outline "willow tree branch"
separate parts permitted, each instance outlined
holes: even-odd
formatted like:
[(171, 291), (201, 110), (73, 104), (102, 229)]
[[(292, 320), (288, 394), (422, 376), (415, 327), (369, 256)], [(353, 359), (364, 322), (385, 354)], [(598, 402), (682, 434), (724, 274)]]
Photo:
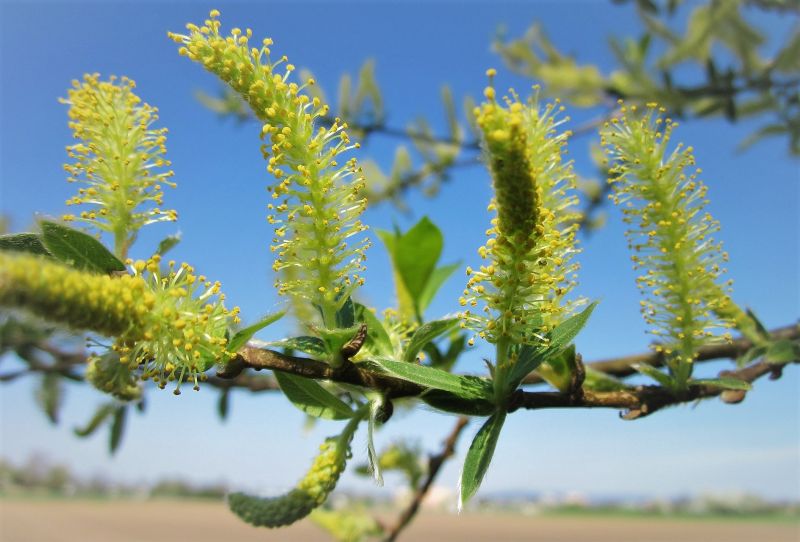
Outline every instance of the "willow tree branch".
[[(666, 362), (663, 354), (655, 352), (648, 352), (633, 355), (596, 361), (585, 365), (590, 368), (614, 377), (623, 378), (638, 373), (632, 366), (639, 365), (649, 365), (655, 367), (664, 367)], [(720, 343), (701, 346), (698, 350), (698, 356), (695, 362), (704, 362), (722, 359), (734, 359), (745, 353), (753, 346), (752, 342), (744, 338), (739, 338), (729, 343)], [(770, 336), (775, 340), (790, 339), (800, 339), (800, 326), (793, 325), (774, 329), (770, 331)], [(540, 384), (544, 382), (542, 378), (535, 374), (531, 373), (523, 381), (524, 385)]]
[(383, 542), (394, 542), (401, 532), (412, 520), (420, 508), (421, 504), (439, 473), (442, 466), (454, 453), (456, 444), (461, 433), (469, 422), (467, 417), (461, 415), (443, 444), (442, 450), (437, 454), (429, 457), (427, 476), (423, 482), (415, 491), (411, 502), (401, 514), (394, 525), (389, 530)]

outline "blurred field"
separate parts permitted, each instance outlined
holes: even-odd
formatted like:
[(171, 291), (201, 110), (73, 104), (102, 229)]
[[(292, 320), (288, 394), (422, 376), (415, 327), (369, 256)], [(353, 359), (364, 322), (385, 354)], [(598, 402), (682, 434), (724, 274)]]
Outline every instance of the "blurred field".
[[(310, 542), (331, 540), (321, 530), (307, 521), (279, 531), (252, 528), (239, 521), (219, 502), (163, 501), (148, 502), (114, 501), (2, 500), (0, 504), (0, 541), (5, 542), (140, 542), (185, 540), (191, 542), (305, 541)], [(575, 542), (590, 540), (594, 542), (796, 542), (800, 539), (800, 524), (794, 521), (704, 520), (564, 516), (560, 517), (527, 517), (512, 515), (467, 514), (460, 516), (426, 512), (422, 514), (400, 539), (408, 541), (462, 542), (467, 540), (498, 542), (522, 541)]]

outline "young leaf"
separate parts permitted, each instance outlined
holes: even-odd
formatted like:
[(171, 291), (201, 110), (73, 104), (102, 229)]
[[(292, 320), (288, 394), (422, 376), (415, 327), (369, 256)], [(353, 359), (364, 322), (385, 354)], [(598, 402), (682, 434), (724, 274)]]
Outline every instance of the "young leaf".
[(40, 235), (35, 233), (23, 232), (23, 233), (0, 235), (0, 250), (4, 250), (20, 252), (25, 252), (34, 254), (50, 256), (50, 254), (42, 243)]
[(490, 464), (506, 415), (504, 411), (497, 411), (489, 418), (477, 433), (467, 453), (461, 476), (460, 487), (459, 510), (476, 493)]
[(46, 249), (59, 260), (78, 269), (83, 269), (101, 274), (106, 274), (117, 271), (122, 272), (126, 271), (125, 265), (114, 256), (105, 246), (92, 236), (57, 223), (46, 221), (40, 221), (42, 232), (42, 241)]
[(85, 437), (89, 436), (95, 432), (110, 415), (114, 413), (117, 407), (116, 403), (108, 403), (100, 406), (95, 412), (95, 413), (88, 423), (82, 428), (74, 428), (75, 435), (79, 437)]
[(435, 295), (441, 287), (452, 274), (454, 272), (461, 267), (461, 262), (456, 263), (436, 268), (430, 275), (429, 279), (419, 297), (418, 302), (418, 309), (421, 315), (429, 305)]
[(583, 388), (589, 390), (602, 392), (611, 391), (620, 391), (630, 388), (624, 382), (602, 372), (591, 368), (592, 367), (585, 367), (586, 373)]
[(443, 318), (445, 319), (436, 320), (429, 322), (419, 327), (411, 338), (405, 351), (403, 359), (407, 362), (414, 362), (418, 353), (423, 349), (426, 344), (454, 328), (458, 324), (459, 318)]
[(44, 411), (51, 423), (56, 424), (58, 421), (59, 412), (63, 398), (63, 388), (60, 376), (54, 373), (47, 373), (42, 378), (40, 386), (36, 393), (37, 401)]
[(279, 371), (275, 371), (274, 375), (282, 391), (295, 406), (310, 416), (328, 419), (350, 419), (354, 414), (352, 410), (348, 405), (332, 394), (315, 381)]
[(447, 391), (461, 398), (469, 400), (474, 399), (488, 399), (494, 396), (492, 385), (487, 379), (473, 376), (452, 374), (442, 370), (406, 362), (401, 362), (385, 358), (376, 358), (364, 363), (375, 365), (377, 369), (396, 377), (429, 388)]
[(569, 318), (553, 329), (548, 335), (549, 339), (548, 346), (550, 350), (562, 350), (567, 347), (571, 343), (586, 324), (598, 302), (593, 302), (580, 313)]
[(790, 340), (779, 340), (770, 344), (765, 356), (766, 361), (773, 363), (788, 363), (796, 361), (800, 358), (800, 344), (797, 343)]
[(226, 420), (228, 415), (229, 409), (229, 399), (230, 395), (229, 388), (224, 388), (220, 393), (217, 406), (217, 411), (219, 416), (221, 420)]
[(336, 314), (336, 326), (341, 329), (352, 328), (355, 324), (355, 308), (352, 300), (349, 296)]
[(356, 322), (367, 324), (367, 338), (366, 345), (370, 351), (389, 356), (393, 354), (393, 347), (389, 336), (383, 325), (377, 317), (366, 307), (359, 303), (354, 303)]
[(644, 364), (638, 364), (633, 366), (634, 369), (643, 374), (651, 378), (663, 386), (670, 389), (675, 386), (675, 382), (671, 376), (650, 365)]
[(752, 389), (752, 387), (748, 382), (734, 378), (728, 377), (720, 377), (713, 379), (702, 379), (692, 380), (690, 384), (716, 387), (724, 389), (739, 390), (748, 391)]
[(162, 256), (173, 248), (181, 241), (181, 236), (179, 232), (178, 234), (170, 235), (161, 240), (157, 248), (155, 253)]
[(251, 325), (238, 331), (228, 343), (227, 349), (232, 352), (236, 352), (241, 348), (259, 331), (277, 321), (285, 315), (285, 310), (262, 317), (262, 319)]
[(397, 239), (394, 256), (394, 262), (410, 295), (416, 301), (415, 306), (419, 308), (419, 300), (439, 259), (443, 246), (443, 236), (438, 227), (425, 216), (417, 224)]
[(380, 461), (374, 445), (374, 433), (377, 422), (377, 417), (381, 408), (383, 400), (382, 397), (374, 400), (370, 401), (369, 409), (368, 430), (367, 440), (368, 458), (371, 472), (374, 480), (379, 486), (383, 486), (383, 480), (380, 465)]
[(120, 406), (115, 409), (109, 439), (109, 452), (113, 455), (119, 447), (124, 431), (127, 413), (127, 406)]
[(267, 343), (266, 346), (273, 348), (283, 348), (303, 352), (319, 359), (323, 359), (328, 355), (324, 341), (316, 337), (308, 336), (301, 336)]

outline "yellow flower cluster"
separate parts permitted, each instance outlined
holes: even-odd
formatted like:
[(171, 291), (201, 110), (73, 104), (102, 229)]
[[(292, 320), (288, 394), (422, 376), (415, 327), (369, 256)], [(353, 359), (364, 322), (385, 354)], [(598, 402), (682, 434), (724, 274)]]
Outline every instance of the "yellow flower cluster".
[(483, 315), (474, 313), (469, 309), (462, 313), (464, 326), (475, 329), (490, 342), (506, 341), (516, 344), (530, 343), (541, 339), (542, 334), (556, 325), (572, 311), (575, 304), (564, 299), (576, 282), (577, 264), (570, 260), (577, 251), (575, 238), (577, 227), (570, 209), (576, 198), (569, 192), (576, 185), (571, 163), (562, 159), (569, 132), (558, 133), (556, 129), (563, 121), (556, 118), (561, 108), (553, 103), (540, 110), (537, 94), (525, 105), (514, 93), (501, 104), (496, 101), (494, 87), (485, 90), (487, 101), (475, 111), (476, 120), (482, 132), (486, 158), (491, 171), (495, 196), (488, 209), (497, 213), (487, 234), (490, 240), (479, 251), (480, 256), (490, 261), (478, 269), (467, 268), (468, 283), (460, 302), (462, 306), (476, 307), (480, 300), (484, 302)]
[(270, 189), (273, 201), (268, 208), (275, 213), (268, 216), (268, 221), (275, 226), (275, 236), (271, 248), (277, 257), (272, 267), (277, 271), (293, 267), (291, 277), (276, 283), (280, 293), (304, 298), (321, 308), (326, 325), (332, 326), (336, 310), (356, 286), (364, 282), (359, 274), (364, 268), (366, 239), (359, 241), (355, 248), (348, 247), (347, 239), (366, 230), (359, 218), (367, 202), (360, 194), (365, 182), (354, 158), (341, 165), (338, 160), (339, 155), (359, 145), (351, 143), (341, 120), (328, 120), (328, 106), (302, 92), (305, 87), (314, 84), (313, 79), (301, 85), (289, 80), (295, 68), (285, 57), (273, 62), (271, 58), (270, 39), (263, 40), (260, 47), (250, 47), (251, 30), (232, 29), (229, 36), (220, 35), (219, 11), (213, 10), (202, 26), (187, 24), (188, 35), (169, 33), (170, 37), (180, 45), (180, 53), (199, 63), (226, 83), (250, 105), (255, 116), (264, 123), (261, 134), (263, 140), (262, 153), (268, 161), (267, 170), (277, 179)]
[[(64, 166), (70, 182), (80, 182), (87, 186), (79, 189), (78, 195), (68, 200), (67, 205), (87, 204), (93, 207), (78, 214), (63, 215), (64, 221), (80, 220), (114, 236), (116, 256), (124, 258), (140, 227), (156, 222), (177, 220), (175, 210), (162, 210), (163, 200), (162, 185), (176, 186), (170, 179), (174, 172), (163, 169), (171, 164), (165, 157), (166, 128), (155, 129), (151, 126), (158, 120), (157, 109), (142, 102), (133, 91), (135, 84), (131, 79), (111, 77), (108, 81), (101, 81), (98, 74), (86, 74), (81, 82), (73, 80), (73, 88), (68, 91), (68, 98), (60, 100), (69, 106), (69, 125), (78, 143), (67, 147), (67, 155), (75, 161)], [(148, 205), (157, 207), (142, 208)]]
[(220, 282), (211, 282), (203, 275), (195, 275), (192, 267), (185, 263), (177, 266), (174, 261), (169, 261), (167, 274), (162, 276), (160, 268), (160, 258), (157, 254), (147, 261), (130, 262), (135, 277), (140, 277), (153, 297), (153, 302), (147, 317), (147, 326), (135, 337), (120, 336), (112, 348), (119, 353), (121, 363), (141, 368), (143, 379), (152, 378), (162, 388), (170, 381), (177, 381), (176, 394), (182, 381), (192, 380), (196, 389), (205, 372), (215, 363), (227, 361), (232, 353), (226, 351), (226, 333), (231, 322), (238, 323), (239, 307), (228, 312), (223, 303), (225, 296), (220, 293)]
[(720, 282), (728, 256), (714, 236), (721, 228), (705, 209), (708, 203), (707, 188), (697, 177), (701, 170), (696, 168), (692, 148), (679, 145), (670, 150), (669, 142), (676, 123), (659, 115), (665, 110), (649, 103), (644, 111), (638, 111), (636, 106), (622, 107), (620, 116), (607, 123), (603, 131), (603, 143), (612, 162), (610, 182), (614, 189), (611, 199), (621, 207), (628, 229), (626, 233), (635, 269), (644, 271), (636, 280), (644, 296), (641, 311), (653, 334), (664, 342), (655, 348), (667, 355), (672, 373), (679, 383), (685, 383), (691, 375), (691, 366), (700, 345), (715, 335), (717, 330), (730, 327), (730, 321), (718, 315), (731, 311), (732, 302)]
[[(168, 275), (161, 276), (158, 256), (147, 262), (139, 261), (132, 263), (134, 274), (115, 277), (87, 273), (65, 266), (44, 257), (0, 252), (0, 306), (24, 308), (43, 318), (66, 325), (74, 329), (88, 329), (104, 335), (117, 337), (112, 349), (119, 355), (119, 361), (132, 370), (137, 370), (145, 380), (151, 378), (163, 388), (168, 381), (177, 381), (177, 392), (182, 381), (191, 379), (195, 385), (213, 363), (227, 360), (230, 354), (226, 350), (226, 333), (231, 322), (237, 322), (238, 307), (229, 312), (223, 305), (224, 296), (219, 293), (219, 283), (211, 283), (204, 277), (194, 275), (192, 268), (184, 263), (176, 271), (171, 261)], [(100, 387), (109, 384), (108, 367), (95, 366), (89, 370), (98, 380)], [(124, 394), (132, 393), (130, 389), (123, 389)], [(111, 381), (120, 376), (115, 373)]]
[(349, 455), (349, 435), (343, 443), (341, 438), (328, 438), (320, 447), (320, 451), (306, 475), (291, 491), (284, 495), (270, 498), (257, 498), (241, 493), (234, 493), (227, 496), (230, 509), (245, 521), (255, 526), (278, 527), (291, 524), (306, 516), (313, 510), (323, 504), (336, 485), (346, 465), (346, 461)]

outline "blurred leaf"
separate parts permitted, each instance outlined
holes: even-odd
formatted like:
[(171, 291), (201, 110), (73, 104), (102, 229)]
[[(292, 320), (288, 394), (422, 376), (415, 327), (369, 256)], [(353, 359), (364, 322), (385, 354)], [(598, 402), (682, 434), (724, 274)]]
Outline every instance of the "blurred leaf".
[(288, 399), (298, 408), (310, 416), (335, 420), (352, 418), (353, 410), (345, 403), (313, 380), (274, 370), (274, 375), (281, 389)]
[(116, 403), (106, 403), (97, 408), (93, 416), (83, 428), (76, 428), (73, 430), (76, 435), (80, 437), (87, 437), (94, 433), (102, 424), (105, 421), (114, 413), (117, 408)]
[(42, 376), (39, 388), (36, 392), (36, 396), (37, 402), (47, 416), (50, 422), (54, 424), (58, 423), (59, 413), (63, 398), (63, 387), (60, 376), (55, 373), (47, 373)]
[(114, 413), (110, 434), (109, 443), (109, 450), (112, 455), (116, 452), (121, 442), (124, 432), (127, 414), (127, 410), (126, 406), (119, 406)]
[(179, 232), (178, 234), (170, 235), (161, 240), (159, 244), (155, 253), (162, 256), (168, 252), (178, 244), (181, 240), (181, 235)]
[(691, 384), (696, 385), (700, 385), (716, 387), (726, 389), (749, 391), (752, 387), (748, 382), (730, 377), (719, 377), (721, 378), (709, 379), (699, 379), (690, 381)]
[(266, 316), (253, 324), (236, 332), (229, 342), (227, 348), (230, 352), (236, 352), (240, 349), (245, 346), (248, 341), (259, 331), (277, 321), (285, 315), (285, 311), (281, 311)]
[(638, 364), (633, 366), (634, 369), (642, 374), (651, 378), (664, 387), (670, 389), (674, 387), (675, 383), (672, 377), (668, 374), (650, 365), (644, 364)]
[(51, 254), (63, 262), (76, 268), (103, 274), (126, 271), (125, 265), (114, 256), (105, 246), (92, 236), (57, 223), (46, 221), (40, 221), (42, 232), (42, 241), (44, 245)]
[(794, 341), (788, 340), (779, 340), (771, 343), (768, 348), (765, 356), (765, 360), (771, 363), (789, 363), (800, 360), (800, 344)]
[(589, 366), (585, 366), (586, 371), (583, 388), (589, 390), (598, 392), (621, 391), (631, 388), (620, 380), (600, 371), (593, 369)]
[(377, 423), (377, 417), (383, 401), (383, 397), (370, 400), (369, 411), (367, 443), (368, 459), (373, 479), (378, 486), (383, 486), (383, 478), (381, 472), (380, 462), (374, 444), (374, 434)]
[(320, 508), (315, 509), (309, 516), (311, 521), (326, 531), (335, 540), (339, 542), (361, 542), (383, 534), (383, 529), (368, 511), (355, 510), (351, 506), (346, 510), (329, 510)]
[(35, 233), (23, 232), (25, 233), (10, 234), (0, 235), (0, 250), (22, 252), (41, 255), (50, 256), (50, 254), (43, 244), (40, 235)]
[(441, 287), (454, 272), (461, 267), (461, 262), (451, 264), (440, 267), (433, 270), (429, 277), (424, 289), (419, 296), (418, 301), (419, 311), (422, 315)]
[(498, 411), (491, 416), (479, 430), (471, 444), (466, 456), (461, 476), (460, 487), (459, 510), (471, 499), (479, 488), (492, 459), (496, 446), (506, 415), (504, 411)]
[(217, 405), (217, 410), (220, 420), (226, 420), (228, 416), (229, 410), (230, 391), (229, 388), (224, 388), (220, 393)]
[(340, 308), (336, 314), (336, 324), (338, 328), (343, 329), (352, 328), (355, 324), (355, 308), (352, 300), (349, 296)]

